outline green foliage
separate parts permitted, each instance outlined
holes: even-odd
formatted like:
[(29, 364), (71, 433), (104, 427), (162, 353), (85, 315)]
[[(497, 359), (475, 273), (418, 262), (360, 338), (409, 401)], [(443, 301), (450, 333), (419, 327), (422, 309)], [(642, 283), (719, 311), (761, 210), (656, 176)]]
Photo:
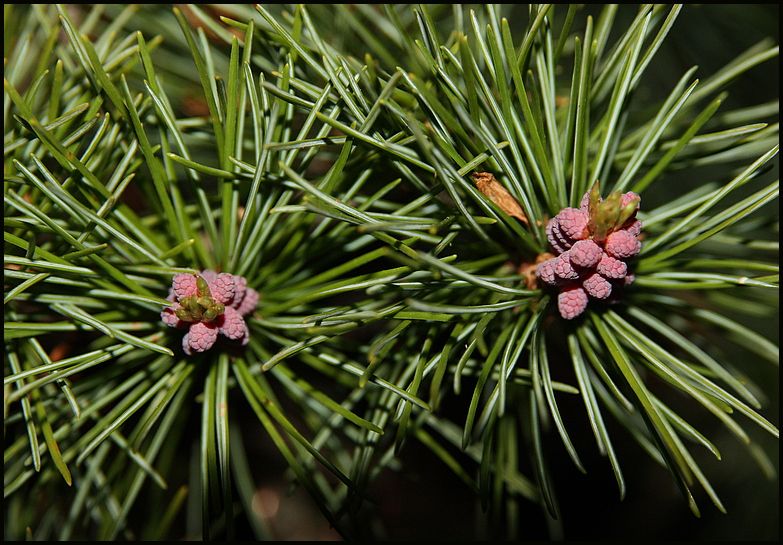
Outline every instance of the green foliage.
[[(5, 7), (4, 194), (5, 470), (6, 538), (19, 539), (28, 527), (36, 539), (184, 537), (171, 527), (189, 494), (201, 497), (184, 513), (194, 537), (231, 539), (237, 510), (243, 509), (259, 539), (270, 532), (252, 511), (253, 477), (244, 452), (246, 438), (264, 433), (331, 524), (346, 537), (367, 537), (371, 484), (380, 473), (397, 467), (407, 441), (423, 445), (470, 488), (507, 538), (525, 530), (517, 521), (518, 501), (539, 502), (553, 520), (560, 512), (547, 461), (562, 454), (544, 445), (547, 434), (557, 437), (577, 468), (585, 472), (562, 401), (565, 395), (580, 397), (598, 449), (609, 461), (622, 498), (626, 492), (619, 438), (631, 437), (670, 472), (695, 515), (699, 486), (720, 511), (725, 509), (692, 448), (699, 445), (720, 459), (716, 445), (689, 421), (706, 409), (758, 457), (757, 432), (779, 433), (763, 415), (764, 393), (745, 376), (761, 360), (778, 363), (778, 344), (742, 322), (749, 313), (769, 319), (778, 312), (777, 215), (777, 100), (721, 112), (731, 81), (778, 55), (778, 46), (763, 41), (706, 78), (691, 67), (668, 89), (644, 89), (646, 79), (683, 6), (604, 7), (595, 19), (576, 6), (535, 5), (511, 16), (511, 6), (284, 6), (156, 7), (151, 6)], [(575, 206), (596, 179), (604, 191), (639, 191), (646, 239), (633, 267), (636, 279), (616, 305), (597, 305), (573, 323), (559, 319), (551, 294), (525, 282), (520, 270), (547, 249), (545, 221), (565, 206)], [(191, 358), (181, 353), (179, 334), (159, 321), (172, 275), (206, 268), (243, 275), (262, 296), (246, 350), (217, 348)], [(530, 225), (509, 216), (471, 183), (474, 171), (491, 171), (520, 205)], [(239, 422), (240, 404), (258, 418)], [(615, 22), (618, 10), (629, 17), (625, 27)], [(64, 493), (66, 503), (39, 500)]]

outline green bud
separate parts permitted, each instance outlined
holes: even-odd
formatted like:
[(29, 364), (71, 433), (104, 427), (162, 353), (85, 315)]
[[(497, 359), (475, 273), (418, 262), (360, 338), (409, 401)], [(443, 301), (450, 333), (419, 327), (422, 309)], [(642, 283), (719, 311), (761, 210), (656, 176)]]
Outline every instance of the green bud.
[(175, 311), (175, 314), (179, 320), (187, 322), (191, 322), (195, 321), (193, 317), (189, 311), (184, 308), (180, 308)]
[(588, 213), (592, 219), (594, 211), (598, 212), (597, 211), (599, 205), (601, 201), (600, 194), (600, 184), (598, 180), (596, 180), (593, 185), (590, 191), (589, 200), (589, 204)]
[(624, 207), (620, 211), (616, 226), (618, 228), (622, 226), (636, 211), (640, 201), (640, 197), (636, 197)]
[(613, 192), (605, 199), (601, 206), (601, 220), (609, 229), (613, 228), (619, 218), (620, 210), (621, 194), (618, 192)]
[(197, 302), (200, 307), (204, 309), (210, 308), (210, 307), (214, 305), (214, 301), (211, 297), (205, 296), (201, 296), (197, 298)]
[(203, 311), (202, 307), (200, 306), (196, 297), (194, 296), (189, 296), (180, 300), (180, 303), (184, 309), (186, 309), (191, 317), (190, 321), (200, 321)]
[(202, 276), (198, 275), (197, 276), (196, 280), (197, 284), (197, 292), (199, 297), (211, 297), (211, 292), (207, 282)]
[(590, 191), (589, 204), (589, 228), (593, 235), (593, 239), (597, 241), (603, 241), (614, 228), (620, 212), (619, 206), (621, 195), (616, 192), (609, 195), (605, 200), (601, 201), (599, 182), (596, 181)]
[(211, 321), (223, 314), (225, 309), (223, 304), (215, 303), (211, 306), (204, 312), (203, 317), (206, 321)]

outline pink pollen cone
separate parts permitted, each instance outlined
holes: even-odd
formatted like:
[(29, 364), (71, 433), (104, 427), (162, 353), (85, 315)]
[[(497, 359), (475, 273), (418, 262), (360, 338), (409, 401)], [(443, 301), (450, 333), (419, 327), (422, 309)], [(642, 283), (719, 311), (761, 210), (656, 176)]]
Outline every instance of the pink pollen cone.
[(579, 273), (572, 267), (569, 257), (569, 253), (566, 252), (557, 257), (554, 266), (554, 271), (556, 276), (565, 280), (574, 280), (579, 278)]
[(554, 285), (559, 281), (555, 274), (555, 264), (558, 258), (552, 258), (539, 264), (536, 270), (536, 274), (545, 284)]
[(584, 280), (582, 285), (585, 291), (591, 296), (597, 299), (604, 299), (608, 298), (612, 290), (612, 284), (598, 273), (593, 273)]
[(589, 199), (590, 193), (588, 190), (583, 196), (580, 202), (580, 209), (584, 212), (588, 212), (589, 204)]
[[(583, 194), (578, 208), (568, 207), (564, 208), (546, 224), (546, 236), (557, 257), (542, 262), (535, 268), (540, 286), (549, 285), (558, 290), (558, 308), (563, 319), (572, 319), (585, 311), (589, 298), (614, 301), (623, 295), (622, 286), (632, 284), (634, 277), (625, 261), (639, 253), (641, 249), (642, 222), (634, 217), (639, 209), (640, 197), (635, 192), (611, 193), (606, 200), (600, 198), (597, 181), (592, 189)], [(600, 205), (596, 210), (590, 211), (591, 194)]]
[(590, 268), (598, 264), (601, 259), (603, 252), (600, 246), (591, 240), (580, 240), (575, 243), (569, 251), (570, 259), (573, 264), (581, 267)]
[(189, 331), (183, 339), (183, 349), (189, 356), (192, 351), (199, 352), (204, 352), (213, 346), (217, 340), (218, 330), (214, 324), (209, 324), (202, 322), (196, 322), (191, 325)]
[(232, 303), (236, 291), (234, 275), (226, 273), (220, 273), (211, 281), (207, 281), (213, 298), (221, 304), (228, 305)]
[(623, 229), (635, 237), (637, 237), (641, 234), (642, 226), (642, 222), (637, 219), (628, 221)]
[(642, 244), (629, 232), (621, 230), (611, 233), (607, 238), (605, 245), (606, 252), (612, 256), (619, 259), (626, 259), (634, 256), (639, 253)]
[(170, 327), (176, 327), (180, 325), (180, 319), (176, 316), (176, 312), (181, 306), (179, 303), (175, 302), (169, 307), (164, 308), (161, 312), (161, 318), (164, 323)]
[(573, 319), (582, 313), (586, 309), (588, 302), (588, 296), (584, 289), (580, 287), (571, 287), (560, 292), (558, 296), (558, 308), (561, 315), (564, 319)]
[(222, 322), (220, 322), (219, 331), (220, 333), (230, 339), (235, 340), (242, 338), (245, 334), (247, 327), (241, 315), (237, 310), (232, 307), (226, 307), (223, 317)]
[(560, 254), (568, 250), (568, 246), (560, 242), (560, 238), (556, 234), (556, 229), (559, 229), (558, 225), (558, 221), (557, 217), (552, 217), (548, 222), (546, 228), (546, 233), (547, 239), (555, 251)]
[(599, 274), (608, 279), (620, 279), (626, 276), (627, 270), (627, 264), (624, 262), (612, 257), (603, 252), (601, 261), (597, 265), (596, 270)]
[(589, 219), (588, 214), (579, 209), (567, 207), (560, 211), (557, 215), (560, 232), (571, 239), (576, 240), (581, 240), (587, 238), (589, 232), (587, 228)]
[(175, 275), (172, 282), (172, 286), (175, 296), (179, 299), (197, 295), (197, 290), (196, 277), (192, 274), (186, 274), (184, 273)]
[(259, 293), (255, 290), (251, 288), (247, 288), (243, 299), (241, 304), (236, 308), (240, 315), (245, 316), (253, 312), (258, 304), (259, 298)]
[[(250, 331), (243, 317), (255, 311), (260, 296), (256, 290), (247, 287), (247, 282), (244, 277), (227, 273), (220, 273), (210, 270), (203, 270), (200, 274), (209, 287), (209, 294), (204, 294), (197, 300), (190, 299), (187, 304), (195, 306), (189, 314), (193, 320), (200, 316), (200, 322), (188, 322), (180, 320), (176, 313), (182, 306), (183, 298), (198, 296), (197, 274), (175, 274), (167, 299), (172, 303), (160, 312), (161, 320), (168, 326), (188, 330), (182, 340), (183, 351), (188, 355), (198, 352), (203, 352), (212, 348), (220, 334), (231, 340), (240, 342), (243, 346), (248, 344)], [(224, 308), (218, 315), (220, 304)]]
[(238, 308), (243, 300), (247, 289), (247, 281), (244, 277), (237, 275), (233, 275), (235, 288), (234, 301), (233, 299), (232, 305), (234, 308)]

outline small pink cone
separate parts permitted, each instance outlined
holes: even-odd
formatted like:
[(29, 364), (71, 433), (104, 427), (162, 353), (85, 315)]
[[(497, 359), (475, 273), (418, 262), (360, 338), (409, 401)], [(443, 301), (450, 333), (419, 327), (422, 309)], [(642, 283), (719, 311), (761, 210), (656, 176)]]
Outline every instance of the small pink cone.
[(612, 284), (598, 273), (593, 273), (584, 280), (582, 285), (587, 294), (597, 299), (605, 299), (609, 297), (612, 291)]
[(637, 219), (633, 219), (626, 223), (626, 226), (622, 230), (626, 231), (635, 237), (637, 237), (641, 234), (642, 226), (642, 222)]
[(178, 302), (174, 302), (172, 306), (164, 308), (161, 312), (161, 319), (167, 326), (172, 327), (177, 327), (181, 325), (181, 322), (176, 315), (176, 311), (182, 306)]
[(588, 227), (589, 216), (585, 212), (579, 209), (567, 207), (561, 210), (557, 215), (560, 232), (571, 239), (576, 240), (586, 239), (589, 234)]
[(545, 283), (551, 285), (557, 285), (558, 279), (555, 274), (555, 264), (558, 258), (552, 258), (539, 264), (536, 269), (536, 275)]
[(558, 296), (558, 308), (562, 317), (569, 320), (579, 316), (586, 309), (588, 302), (588, 296), (584, 289), (580, 287), (571, 287), (561, 291)]
[(243, 299), (241, 303), (237, 309), (240, 315), (245, 316), (253, 312), (255, 309), (259, 300), (259, 295), (257, 291), (251, 288), (247, 288)]
[[(203, 352), (209, 349), (215, 344), (218, 334), (218, 329), (215, 325), (202, 322), (197, 322), (192, 324), (186, 337), (188, 340), (187, 344), (191, 351), (199, 352)], [(183, 348), (184, 346), (184, 338), (183, 340)]]
[(247, 289), (247, 281), (244, 277), (237, 275), (233, 275), (234, 280), (235, 290), (234, 298), (232, 304), (233, 308), (238, 308), (243, 300)]
[(580, 202), (580, 209), (584, 212), (588, 212), (589, 206), (589, 201), (590, 193), (588, 190), (583, 196)]
[(234, 299), (236, 289), (234, 275), (226, 273), (220, 273), (213, 279), (215, 280), (207, 281), (213, 298), (220, 303), (226, 305), (231, 304)]
[(626, 259), (634, 256), (640, 252), (641, 244), (631, 233), (621, 230), (612, 233), (608, 235), (605, 245), (605, 249), (608, 254), (619, 259)]
[(602, 257), (595, 270), (604, 277), (608, 279), (620, 279), (626, 276), (627, 270), (627, 264), (603, 252)]
[(191, 296), (196, 296), (197, 294), (196, 276), (192, 274), (186, 274), (184, 273), (175, 275), (172, 282), (172, 288), (176, 297), (180, 299)]
[[(173, 277), (167, 299), (171, 304), (160, 312), (161, 319), (167, 326), (188, 329), (182, 339), (183, 350), (187, 355), (208, 350), (213, 347), (220, 334), (233, 341), (239, 341), (243, 346), (248, 344), (250, 332), (243, 316), (251, 314), (255, 309), (259, 300), (259, 293), (255, 290), (247, 287), (247, 282), (244, 277), (227, 273), (218, 273), (212, 270), (204, 270), (197, 274), (178, 274)], [(182, 300), (187, 297), (198, 297), (197, 302), (189, 301), (205, 311), (198, 322), (181, 321), (176, 313), (182, 306)], [(199, 297), (198, 280), (199, 276), (205, 280), (210, 293), (201, 293)], [(224, 307), (220, 314), (208, 314), (214, 318), (207, 320), (206, 310), (217, 313), (218, 303)], [(192, 320), (199, 313), (189, 314)]]
[(232, 307), (226, 307), (221, 321), (219, 327), (219, 332), (226, 337), (230, 339), (235, 340), (242, 338), (245, 333), (246, 327), (244, 320), (237, 310)]
[(577, 266), (587, 268), (591, 268), (595, 266), (600, 262), (603, 252), (600, 246), (591, 240), (580, 240), (575, 243), (569, 252), (571, 263)]
[(556, 229), (558, 229), (558, 222), (557, 217), (553, 217), (548, 222), (546, 228), (546, 235), (548, 241), (556, 253), (561, 254), (568, 250), (568, 245), (561, 243), (559, 235), (559, 231), (556, 236)]
[(579, 274), (573, 267), (570, 261), (568, 252), (559, 255), (554, 265), (554, 271), (556, 276), (564, 280), (574, 280), (579, 278)]

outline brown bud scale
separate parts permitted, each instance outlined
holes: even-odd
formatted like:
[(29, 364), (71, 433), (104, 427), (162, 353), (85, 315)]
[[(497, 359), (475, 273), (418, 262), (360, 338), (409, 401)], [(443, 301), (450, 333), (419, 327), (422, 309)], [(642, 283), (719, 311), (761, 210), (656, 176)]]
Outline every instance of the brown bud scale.
[(494, 176), (491, 172), (474, 172), (471, 175), (477, 188), (482, 194), (488, 198), (507, 214), (520, 220), (526, 225), (530, 224), (519, 203)]

